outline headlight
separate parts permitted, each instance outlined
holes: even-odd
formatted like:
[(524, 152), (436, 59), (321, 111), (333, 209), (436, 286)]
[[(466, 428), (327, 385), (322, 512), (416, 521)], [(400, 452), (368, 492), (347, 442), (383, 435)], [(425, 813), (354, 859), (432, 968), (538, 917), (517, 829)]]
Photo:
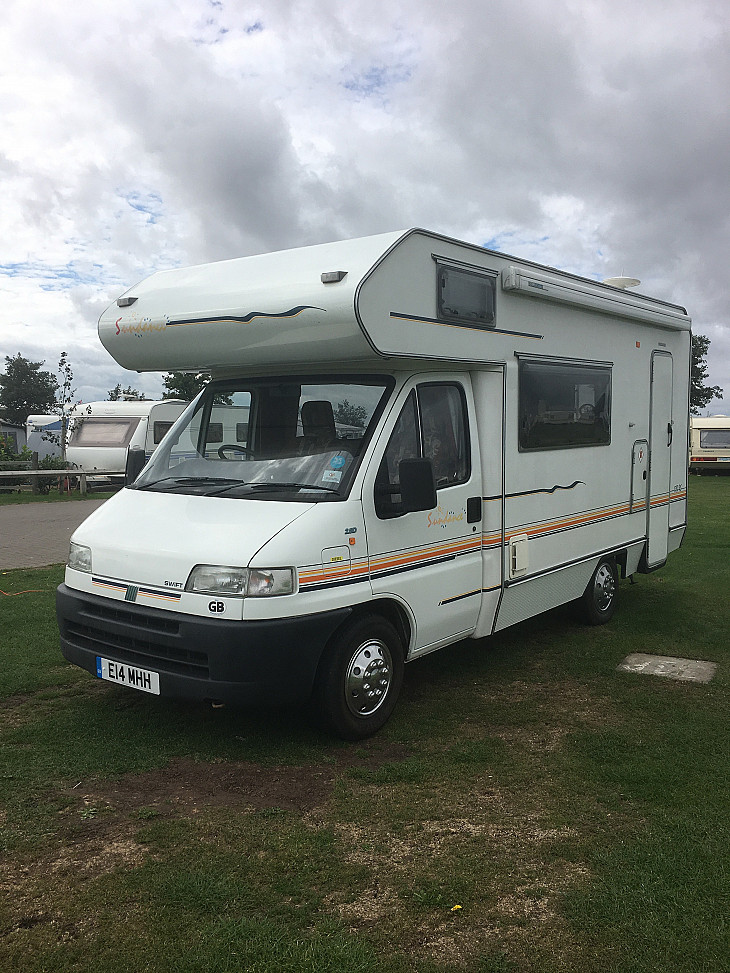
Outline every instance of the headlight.
[(91, 548), (71, 541), (69, 551), (68, 566), (73, 569), (81, 572), (88, 573), (92, 573), (92, 555)]
[(247, 593), (248, 597), (257, 597), (290, 594), (294, 591), (294, 572), (292, 568), (284, 568), (282, 569), (250, 569)]
[(202, 593), (208, 593), (241, 597), (245, 595), (248, 576), (247, 568), (216, 565), (197, 565), (190, 574), (186, 586), (187, 591)]
[(294, 568), (260, 569), (249, 569), (240, 567), (217, 565), (197, 565), (191, 573), (184, 589), (194, 593), (225, 595), (231, 597), (259, 597), (290, 594), (294, 591)]

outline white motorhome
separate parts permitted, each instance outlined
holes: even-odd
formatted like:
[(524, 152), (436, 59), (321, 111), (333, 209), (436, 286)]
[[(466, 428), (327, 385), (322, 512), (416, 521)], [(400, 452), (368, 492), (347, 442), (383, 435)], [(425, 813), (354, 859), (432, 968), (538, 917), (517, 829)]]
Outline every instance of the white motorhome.
[(179, 399), (155, 400), (100, 401), (81, 404), (76, 407), (66, 452), (67, 461), (79, 469), (124, 475), (129, 449), (140, 448), (148, 460), (176, 419), (182, 414), (187, 403)]
[[(238, 703), (309, 699), (321, 720), (344, 738), (365, 737), (383, 726), (396, 703), (405, 663), (466, 637), (480, 639), (561, 604), (577, 600), (590, 623), (607, 622), (615, 607), (619, 577), (658, 569), (682, 541), (686, 523), (687, 435), (690, 320), (683, 308), (417, 229), (158, 273), (129, 290), (99, 320), (100, 341), (127, 370), (208, 370), (214, 379), (180, 418), (141, 474), (76, 530), (57, 604), (64, 657), (104, 679), (163, 696)], [(242, 411), (238, 425), (220, 417), (234, 408)]]
[(33, 452), (37, 452), (40, 460), (46, 457), (61, 457), (61, 447), (60, 443), (62, 431), (61, 417), (54, 414), (28, 415), (25, 426), (26, 432), (27, 448)]
[(708, 417), (690, 417), (689, 464), (691, 473), (705, 473), (730, 472), (730, 415), (716, 415)]

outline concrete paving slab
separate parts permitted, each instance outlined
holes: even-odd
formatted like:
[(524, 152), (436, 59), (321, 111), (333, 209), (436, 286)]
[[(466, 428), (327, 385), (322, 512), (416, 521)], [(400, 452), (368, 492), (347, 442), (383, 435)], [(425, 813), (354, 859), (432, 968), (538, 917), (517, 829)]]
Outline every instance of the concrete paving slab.
[(70, 537), (77, 527), (99, 506), (106, 501), (101, 498), (61, 502), (45, 502), (0, 506), (0, 570), (39, 567), (66, 562)]
[(619, 671), (658, 676), (683, 681), (689, 681), (701, 683), (708, 683), (716, 673), (717, 664), (710, 662), (671, 657), (665, 657), (639, 653), (628, 655), (618, 667)]

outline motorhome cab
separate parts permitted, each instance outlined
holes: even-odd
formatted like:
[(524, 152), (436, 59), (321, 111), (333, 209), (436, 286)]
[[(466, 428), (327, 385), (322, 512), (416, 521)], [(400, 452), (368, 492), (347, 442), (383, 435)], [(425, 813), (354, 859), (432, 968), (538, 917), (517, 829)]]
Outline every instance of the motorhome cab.
[(561, 604), (578, 600), (591, 623), (606, 622), (614, 611), (619, 577), (658, 569), (681, 543), (686, 523), (687, 429), (690, 322), (685, 309), (423, 231), (413, 230), (157, 273), (129, 291), (100, 317), (100, 341), (127, 370), (209, 370), (213, 380), (188, 408), (134, 481), (90, 516), (73, 535), (65, 582), (58, 590), (58, 617), (64, 656), (103, 679), (163, 696), (238, 703), (310, 699), (326, 724), (345, 738), (365, 737), (381, 727), (394, 708), (407, 662), (466, 637), (480, 639)]
[(67, 461), (80, 469), (104, 471), (110, 473), (125, 474), (128, 451), (135, 448), (143, 450), (147, 460), (176, 420), (182, 413), (187, 403), (177, 398), (157, 401), (148, 400), (104, 401), (80, 404), (74, 412), (73, 424), (66, 452)]
[(730, 473), (730, 416), (718, 415), (709, 417), (690, 417), (690, 471), (694, 473), (725, 472)]

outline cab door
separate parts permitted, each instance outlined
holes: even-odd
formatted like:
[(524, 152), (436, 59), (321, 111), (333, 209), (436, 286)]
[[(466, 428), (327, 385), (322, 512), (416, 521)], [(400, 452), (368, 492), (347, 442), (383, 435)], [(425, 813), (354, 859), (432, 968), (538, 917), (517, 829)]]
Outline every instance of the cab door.
[[(472, 391), (468, 375), (442, 375), (411, 379), (401, 391), (396, 409), (390, 417), (365, 478), (363, 500), (367, 535), (370, 575), (374, 597), (394, 598), (406, 608), (413, 630), (409, 658), (471, 633), (475, 627), (481, 603), (482, 490)], [(436, 486), (437, 505), (429, 511), (404, 512), (400, 490), (399, 467), (402, 459), (430, 459)]]

